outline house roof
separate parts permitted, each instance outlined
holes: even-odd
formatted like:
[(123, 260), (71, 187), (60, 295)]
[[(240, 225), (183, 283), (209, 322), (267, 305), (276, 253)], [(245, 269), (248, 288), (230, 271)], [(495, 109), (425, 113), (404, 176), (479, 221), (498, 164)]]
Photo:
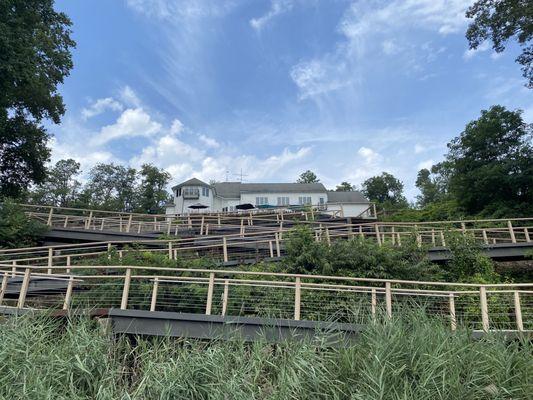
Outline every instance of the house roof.
[(357, 191), (327, 191), (328, 199), (328, 203), (370, 203), (364, 196), (361, 192)]
[(174, 190), (180, 187), (187, 186), (205, 186), (209, 187), (209, 184), (206, 183), (196, 178), (192, 178), (188, 180), (177, 185), (171, 188)]
[(306, 184), (296, 183), (251, 183), (229, 182), (219, 182), (212, 185), (218, 195), (227, 198), (239, 198), (242, 193), (325, 193), (326, 190), (322, 183), (310, 183)]

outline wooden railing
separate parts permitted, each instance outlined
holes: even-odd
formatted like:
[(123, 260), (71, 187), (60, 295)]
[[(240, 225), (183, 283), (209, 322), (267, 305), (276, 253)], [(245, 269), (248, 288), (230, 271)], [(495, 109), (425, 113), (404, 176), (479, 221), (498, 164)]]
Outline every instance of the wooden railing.
[[(50, 266), (65, 265), (67, 260), (78, 261), (116, 252), (120, 258), (129, 253), (139, 250), (167, 254), (170, 259), (184, 259), (207, 257), (218, 262), (273, 259), (284, 255), (285, 243), (290, 236), (291, 228), (285, 228), (282, 223), (279, 227), (268, 227), (252, 232), (245, 230), (247, 226), (243, 225), (239, 233), (224, 235), (205, 235), (191, 238), (156, 240), (96, 242), (83, 244), (60, 245), (0, 250), (0, 261), (13, 263), (15, 268), (17, 264), (26, 263)], [(403, 246), (407, 241), (415, 239), (418, 246), (439, 247), (446, 248), (446, 241), (450, 233), (469, 235), (480, 244), (493, 246), (503, 244), (531, 243), (532, 218), (508, 220), (461, 221), (456, 222), (417, 224), (393, 223), (344, 224), (326, 223), (318, 223), (309, 226), (316, 241), (331, 244), (336, 240), (362, 238), (375, 241), (379, 245)]]
[[(52, 267), (54, 274), (47, 273), (47, 267), (25, 266), (22, 271), (12, 272), (7, 265), (0, 265), (0, 305), (5, 307), (42, 309), (111, 308), (215, 314), (231, 316), (257, 316), (312, 320), (334, 320), (346, 322), (368, 322), (376, 318), (391, 318), (408, 310), (421, 310), (430, 315), (446, 319), (452, 331), (461, 326), (484, 331), (495, 330), (528, 331), (533, 329), (533, 283), (485, 284), (415, 281), (245, 271), (197, 269), (172, 269), (132, 266), (78, 266)], [(44, 294), (29, 295), (30, 281), (37, 278), (63, 282)], [(18, 277), (20, 286), (16, 296), (9, 298), (5, 295), (14, 278)]]
[[(180, 231), (189, 230), (196, 230), (204, 233), (209, 231), (209, 227), (227, 227), (252, 226), (256, 223), (275, 225), (281, 224), (285, 221), (314, 221), (316, 217), (343, 218), (343, 210), (328, 210), (318, 206), (312, 206), (291, 210), (283, 207), (272, 210), (264, 210), (242, 211), (238, 213), (207, 213), (185, 214), (144, 214), (60, 207), (21, 204), (20, 205), (28, 216), (52, 227), (107, 231), (107, 230), (131, 233), (154, 232), (160, 232), (169, 235), (177, 235)], [(360, 218), (373, 218), (374, 209), (371, 205), (360, 214)]]

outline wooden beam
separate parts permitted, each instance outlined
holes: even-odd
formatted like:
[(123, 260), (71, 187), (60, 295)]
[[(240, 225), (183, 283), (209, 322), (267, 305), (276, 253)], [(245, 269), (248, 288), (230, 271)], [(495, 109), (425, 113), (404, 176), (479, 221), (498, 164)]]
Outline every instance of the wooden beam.
[(385, 291), (386, 309), (388, 319), (392, 318), (392, 297), (391, 286), (391, 282), (386, 282), (385, 285)]
[(515, 317), (517, 329), (519, 331), (523, 331), (524, 329), (522, 317), (521, 307), (520, 300), (520, 296), (518, 291), (514, 291), (514, 299)]
[(300, 320), (300, 316), (301, 298), (301, 279), (300, 277), (296, 277), (295, 282), (295, 294), (294, 315), (294, 319), (296, 320)]
[(215, 273), (211, 272), (209, 275), (208, 293), (207, 294), (206, 309), (205, 314), (207, 315), (211, 315), (212, 305), (214, 287)]
[(124, 282), (123, 292), (122, 296), (120, 309), (124, 310), (127, 309), (129, 291), (131, 279), (131, 268), (127, 268), (125, 277)]
[(455, 303), (454, 294), (452, 293), (450, 294), (449, 295), (449, 311), (450, 315), (451, 331), (455, 331), (457, 326), (456, 319)]
[(221, 315), (224, 316), (226, 315), (227, 311), (228, 300), (229, 288), (229, 281), (226, 279), (224, 282), (224, 288), (222, 306), (222, 310)]
[(22, 284), (21, 287), (17, 304), (17, 308), (21, 309), (24, 308), (26, 296), (30, 281), (31, 269), (26, 267), (25, 271)]
[(482, 326), (484, 331), (488, 333), (489, 327), (489, 320), (488, 307), (486, 291), (486, 287), (484, 286), (480, 286), (479, 290), (480, 298), (480, 305), (482, 321)]
[(152, 291), (151, 303), (150, 307), (150, 311), (154, 311), (156, 310), (157, 296), (158, 294), (159, 278), (155, 276)]

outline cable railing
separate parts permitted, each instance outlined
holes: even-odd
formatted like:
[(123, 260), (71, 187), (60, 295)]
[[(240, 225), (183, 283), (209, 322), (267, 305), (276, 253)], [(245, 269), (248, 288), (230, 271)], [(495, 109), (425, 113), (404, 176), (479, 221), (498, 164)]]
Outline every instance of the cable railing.
[[(460, 326), (482, 331), (531, 331), (533, 327), (533, 283), (488, 284), (420, 281), (279, 273), (250, 271), (144, 267), (138, 266), (88, 266), (52, 267), (54, 274), (49, 274), (46, 267), (25, 265), (22, 271), (13, 272), (3, 263), (0, 267), (1, 284), (0, 291), (0, 306), (17, 309), (58, 310), (108, 308), (231, 316), (249, 316), (301, 320), (367, 323), (377, 318), (390, 318), (410, 310), (417, 310), (446, 321), (453, 331)], [(36, 279), (48, 279), (57, 283), (47, 292), (32, 293), (31, 284)], [(18, 285), (14, 292), (13, 285)]]
[[(119, 259), (140, 251), (167, 255), (171, 260), (202, 258), (207, 258), (219, 264), (231, 262), (235, 263), (276, 259), (284, 255), (287, 242), (295, 228), (281, 225), (277, 228), (271, 228), (254, 231), (242, 230), (238, 233), (222, 235), (205, 235), (185, 238), (98, 242), (34, 247), (14, 249), (0, 249), (0, 262), (12, 263), (14, 268), (19, 264), (29, 263), (51, 267), (57, 265), (67, 265), (89, 259), (117, 253)], [(359, 238), (372, 241), (381, 246), (386, 245), (400, 247), (410, 241), (416, 240), (418, 247), (439, 248), (446, 249), (449, 235), (453, 233), (468, 235), (478, 244), (492, 247), (500, 245), (531, 244), (532, 218), (507, 220), (462, 221), (441, 223), (437, 222), (413, 224), (395, 223), (339, 224), (318, 223), (308, 226), (315, 240), (330, 245), (338, 240), (355, 240)]]
[[(303, 206), (299, 208), (292, 208), (283, 207), (265, 210), (250, 210), (235, 212), (172, 214), (145, 214), (62, 207), (20, 204), (27, 215), (51, 227), (103, 231), (114, 231), (139, 234), (157, 232), (173, 235), (191, 230), (198, 231), (202, 234), (208, 232), (209, 228), (238, 228), (243, 225), (252, 226), (257, 224), (268, 225), (278, 225), (283, 222), (300, 221), (313, 221), (318, 218), (344, 218), (344, 210), (329, 210), (321, 206)], [(375, 211), (372, 204), (359, 214), (359, 218), (373, 218)]]

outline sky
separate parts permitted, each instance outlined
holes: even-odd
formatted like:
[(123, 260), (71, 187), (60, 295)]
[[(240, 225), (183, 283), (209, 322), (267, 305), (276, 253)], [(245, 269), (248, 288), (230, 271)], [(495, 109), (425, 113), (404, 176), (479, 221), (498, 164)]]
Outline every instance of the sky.
[(483, 110), (495, 104), (523, 110), (526, 121), (533, 122), (533, 98), (515, 61), (520, 49), (512, 43), (504, 53), (496, 54), (487, 42), (475, 51), (469, 50), (465, 34), (468, 22), (464, 15), (471, 0), (98, 0), (84, 1), (58, 0), (55, 7), (70, 16), (76, 47), (73, 51), (74, 68), (60, 88), (67, 110), (61, 125), (50, 125), (52, 162), (69, 157), (80, 162), (85, 175), (94, 164), (113, 162), (138, 168), (144, 163), (152, 163), (170, 172), (173, 184), (195, 177), (206, 180), (257, 182), (294, 182), (300, 173), (310, 168), (329, 189), (345, 180), (359, 187), (364, 180), (387, 170), (404, 182), (407, 197), (413, 200), (418, 192), (414, 185), (418, 171), (444, 159), (446, 144)]

